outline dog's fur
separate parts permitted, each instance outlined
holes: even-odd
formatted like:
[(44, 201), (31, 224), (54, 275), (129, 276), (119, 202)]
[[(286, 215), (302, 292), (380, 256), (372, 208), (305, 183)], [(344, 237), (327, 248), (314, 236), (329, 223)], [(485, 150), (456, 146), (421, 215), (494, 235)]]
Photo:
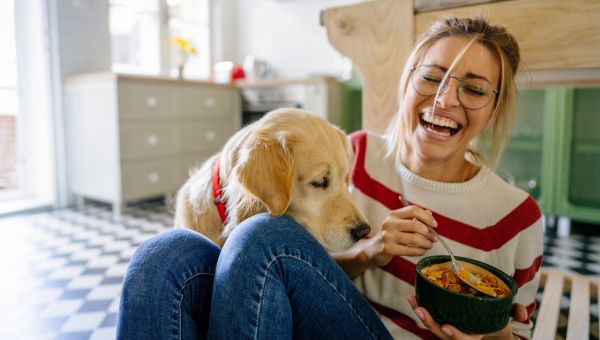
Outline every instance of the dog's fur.
[(267, 114), (258, 121), (238, 131), (225, 145), (220, 153), (219, 162), (220, 183), (225, 195), (228, 218), (224, 227), (214, 203), (211, 178), (216, 155), (207, 160), (199, 169), (194, 172), (179, 191), (176, 199), (175, 226), (184, 226), (200, 232), (222, 247), (227, 237), (240, 222), (261, 212), (268, 212), (276, 217), (285, 214), (300, 222), (327, 250), (336, 251), (347, 249), (369, 232), (370, 228), (352, 200), (348, 190), (348, 183), (350, 167), (350, 148), (345, 134), (322, 118), (303, 110), (295, 109), (278, 109)]

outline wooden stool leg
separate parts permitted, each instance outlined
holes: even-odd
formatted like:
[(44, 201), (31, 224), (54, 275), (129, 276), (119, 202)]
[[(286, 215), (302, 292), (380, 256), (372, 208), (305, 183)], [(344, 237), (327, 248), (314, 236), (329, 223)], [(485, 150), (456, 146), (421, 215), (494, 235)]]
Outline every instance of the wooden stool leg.
[(590, 312), (590, 282), (584, 277), (572, 277), (571, 294), (569, 310), (568, 327), (566, 337), (567, 340), (587, 339), (589, 336)]
[(554, 339), (556, 333), (558, 318), (560, 310), (560, 302), (562, 297), (564, 276), (558, 272), (549, 272), (546, 279), (544, 291), (537, 318), (533, 335), (533, 340), (541, 340)]

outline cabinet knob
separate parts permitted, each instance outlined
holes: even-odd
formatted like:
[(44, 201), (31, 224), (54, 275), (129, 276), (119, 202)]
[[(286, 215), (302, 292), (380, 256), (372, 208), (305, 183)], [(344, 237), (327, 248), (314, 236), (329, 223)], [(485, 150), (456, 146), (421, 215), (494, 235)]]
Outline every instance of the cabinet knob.
[(154, 146), (158, 144), (159, 140), (157, 136), (155, 135), (149, 135), (147, 138), (147, 144), (151, 146)]
[(148, 179), (150, 183), (158, 183), (160, 181), (160, 177), (159, 174), (155, 173), (151, 173), (148, 175)]
[(153, 96), (151, 96), (146, 99), (146, 103), (148, 107), (153, 108), (157, 106), (158, 102), (157, 98)]
[(534, 178), (531, 179), (530, 178), (527, 184), (530, 189), (534, 189), (538, 186), (537, 182), (538, 181)]
[(213, 131), (209, 131), (205, 133), (205, 139), (208, 141), (213, 141), (215, 140), (217, 136), (216, 132)]
[(215, 98), (209, 97), (205, 99), (205, 106), (209, 108), (211, 108), (215, 106), (216, 102)]

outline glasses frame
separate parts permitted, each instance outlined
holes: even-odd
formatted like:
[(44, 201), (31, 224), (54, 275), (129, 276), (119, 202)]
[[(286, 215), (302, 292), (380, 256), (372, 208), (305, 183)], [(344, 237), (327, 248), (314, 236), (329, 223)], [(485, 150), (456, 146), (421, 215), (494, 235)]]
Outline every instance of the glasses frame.
[[(465, 107), (469, 109), (474, 110), (480, 109), (487, 106), (499, 93), (497, 89), (492, 89), (493, 96), (490, 96), (490, 100), (483, 105), (479, 107), (471, 107), (464, 104), (461, 98), (460, 94), (462, 86), (464, 79), (459, 78), (454, 76), (446, 76), (446, 72), (434, 65), (420, 65), (411, 67), (410, 81), (413, 88), (416, 92), (423, 96), (431, 96), (435, 95), (440, 90), (442, 94), (447, 87), (448, 81), (450, 78), (454, 79), (458, 81), (458, 85), (456, 88), (456, 92), (457, 98), (461, 104)], [(425, 94), (418, 90), (414, 82), (414, 78), (415, 72), (419, 67), (426, 67), (437, 68), (444, 73), (444, 77), (445, 81), (440, 81), (438, 88), (434, 93), (430, 94)], [(492, 87), (491, 83), (485, 79), (480, 79), (486, 82)], [(438, 89), (442, 86), (441, 90)]]

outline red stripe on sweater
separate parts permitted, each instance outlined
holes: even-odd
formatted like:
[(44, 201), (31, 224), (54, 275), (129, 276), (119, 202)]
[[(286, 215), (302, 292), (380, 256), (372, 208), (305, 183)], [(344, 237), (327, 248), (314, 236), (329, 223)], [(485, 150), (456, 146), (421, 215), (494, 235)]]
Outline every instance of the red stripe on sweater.
[(437, 337), (430, 331), (419, 327), (416, 322), (404, 314), (400, 312), (372, 301), (368, 300), (371, 305), (373, 306), (376, 311), (385, 316), (391, 320), (397, 325), (402, 328), (424, 339), (437, 339)]
[(366, 171), (364, 165), (365, 165), (367, 133), (366, 131), (357, 131), (348, 136), (351, 142), (355, 153), (355, 155), (352, 173), (353, 184), (365, 194), (377, 200), (391, 210), (403, 207), (398, 198), (398, 194), (391, 190), (381, 183), (373, 179)]
[[(530, 226), (541, 217), (541, 212), (533, 199), (529, 195), (521, 204), (494, 225), (480, 229), (444, 216), (434, 212), (434, 216), (440, 226), (435, 230), (440, 234), (465, 245), (485, 251), (498, 249), (520, 232)], [(353, 146), (355, 154), (352, 176), (354, 186), (368, 196), (381, 203), (391, 210), (403, 207), (398, 198), (399, 194), (374, 179), (366, 172), (365, 165), (367, 142), (367, 134), (364, 130), (352, 133), (349, 137)]]
[(531, 266), (525, 269), (516, 269), (513, 277), (517, 283), (518, 287), (522, 287), (525, 284), (531, 281), (535, 276), (539, 269), (542, 262), (542, 255), (541, 255), (535, 259)]
[(390, 262), (386, 265), (380, 268), (389, 273), (413, 286), (415, 285), (416, 275), (416, 265), (402, 257), (394, 256)]

